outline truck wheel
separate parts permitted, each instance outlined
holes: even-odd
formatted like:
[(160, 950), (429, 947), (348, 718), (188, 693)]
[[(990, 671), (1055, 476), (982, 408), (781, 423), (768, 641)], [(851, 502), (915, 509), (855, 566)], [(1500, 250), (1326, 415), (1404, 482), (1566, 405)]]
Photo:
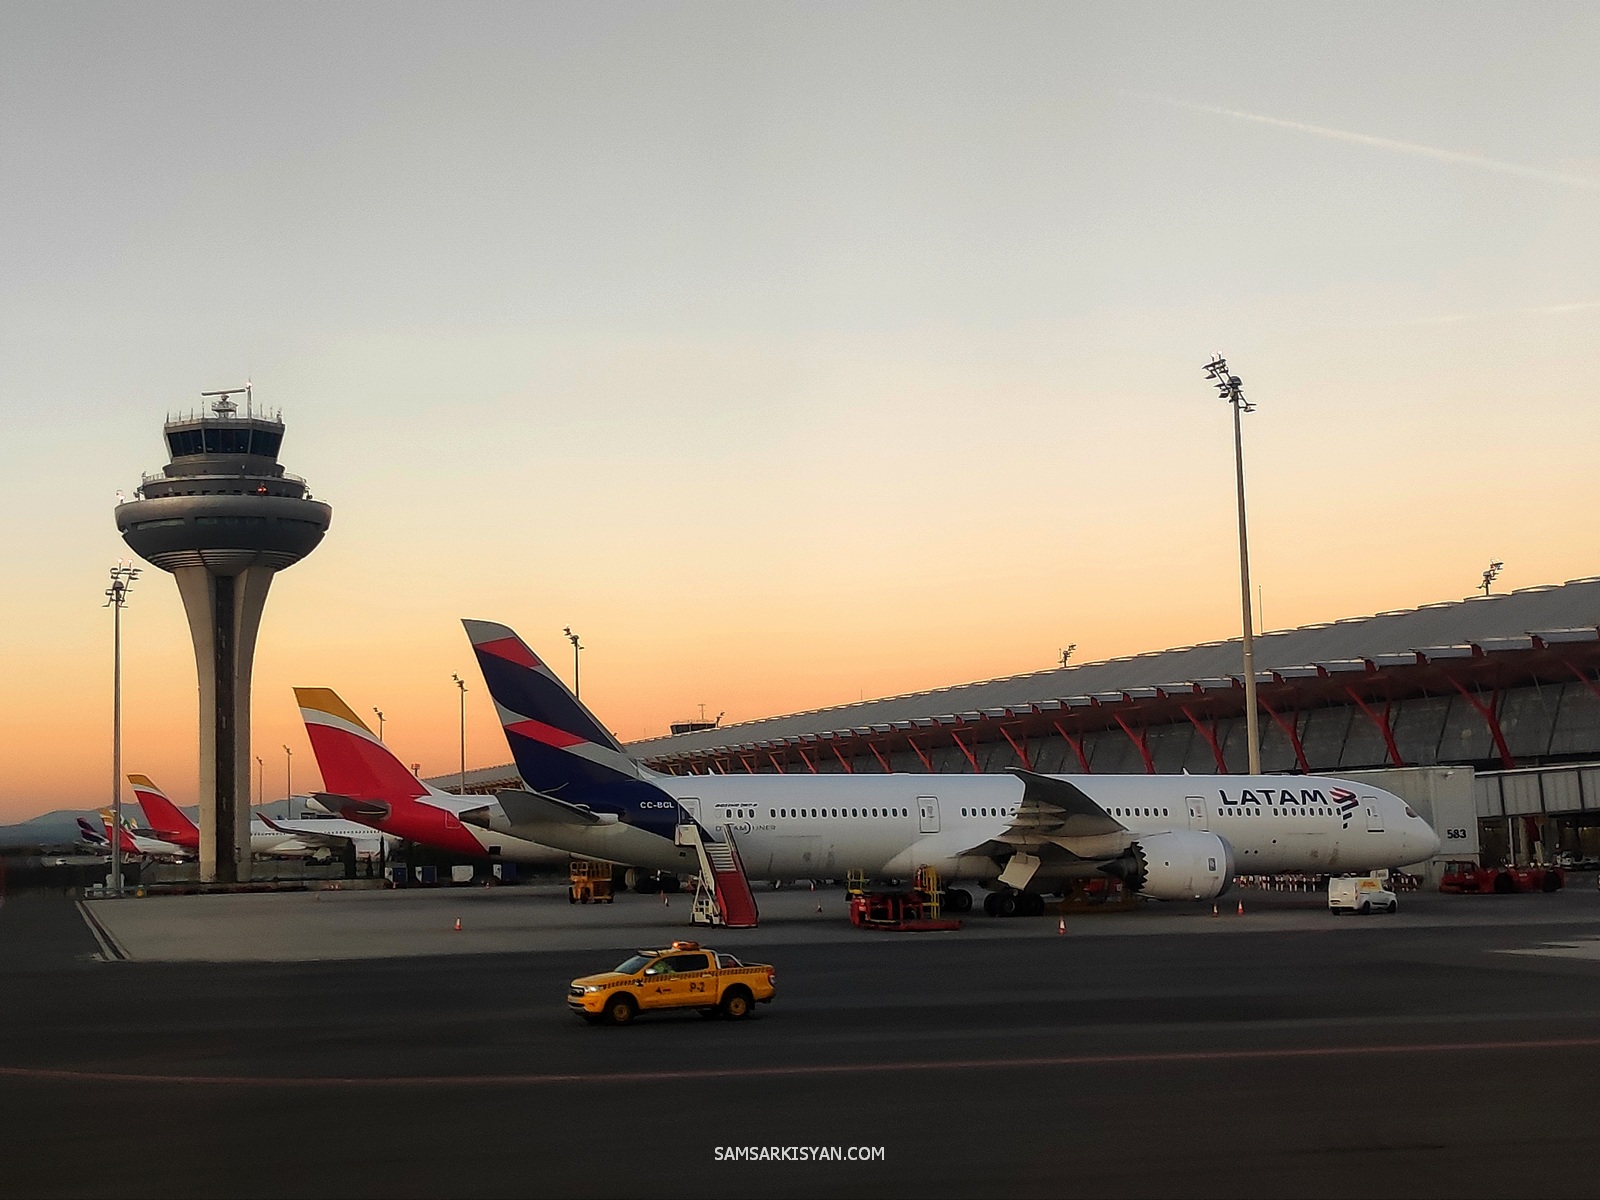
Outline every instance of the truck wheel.
[(1542, 891), (1549, 893), (1562, 889), (1562, 878), (1556, 871), (1547, 871), (1544, 876), (1542, 886)]
[(1363, 916), (1370, 915), (1371, 911), (1371, 907), (1369, 902), (1363, 901), (1358, 908), (1358, 913)]
[(750, 994), (744, 987), (733, 987), (727, 992), (722, 1001), (720, 1011), (729, 1020), (739, 1020), (748, 1016), (752, 1009), (752, 999)]
[(1493, 889), (1496, 894), (1514, 894), (1517, 889), (1515, 879), (1508, 873), (1500, 873), (1494, 880)]
[(576, 889), (569, 887), (569, 895), (568, 893), (569, 904), (575, 904), (577, 901)]
[(625, 993), (618, 993), (607, 1000), (604, 1016), (611, 1024), (619, 1026), (631, 1023), (637, 1014), (637, 1004), (631, 996)]

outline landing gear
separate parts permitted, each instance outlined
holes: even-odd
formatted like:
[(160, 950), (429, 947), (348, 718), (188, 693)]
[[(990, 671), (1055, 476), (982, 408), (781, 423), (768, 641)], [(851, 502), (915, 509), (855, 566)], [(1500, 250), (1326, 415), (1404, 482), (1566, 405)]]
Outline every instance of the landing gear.
[(1021, 892), (1007, 888), (1002, 890), (992, 891), (986, 895), (983, 906), (986, 913), (992, 916), (1003, 917), (1044, 915), (1044, 896), (1035, 893)]
[(949, 888), (942, 893), (941, 906), (944, 910), (954, 913), (965, 913), (970, 911), (973, 905), (972, 893), (963, 888)]

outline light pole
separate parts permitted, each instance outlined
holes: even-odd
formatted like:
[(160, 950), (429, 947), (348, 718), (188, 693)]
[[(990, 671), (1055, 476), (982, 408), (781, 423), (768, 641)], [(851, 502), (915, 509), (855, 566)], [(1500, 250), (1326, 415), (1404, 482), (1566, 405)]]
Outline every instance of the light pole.
[(122, 559), (110, 571), (110, 586), (106, 591), (107, 601), (105, 606), (113, 608), (113, 744), (112, 789), (113, 830), (111, 836), (111, 888), (114, 895), (121, 896), (123, 887), (121, 843), (122, 831), (121, 704), (120, 616), (134, 581), (141, 571)]
[(579, 653), (583, 648), (580, 643), (580, 635), (575, 634), (569, 626), (564, 628), (564, 633), (573, 646), (574, 656), (574, 699), (581, 699), (581, 692), (579, 682)]
[(380, 742), (384, 741), (383, 729), (385, 717), (382, 711), (374, 706), (373, 711), (377, 717), (379, 725), (378, 734)]
[(292, 750), (286, 743), (283, 747), (286, 755), (286, 800), (285, 819), (292, 817)]
[(1487, 599), (1489, 595), (1493, 584), (1504, 566), (1503, 560), (1492, 560), (1490, 565), (1483, 573), (1480, 587)]
[(1219, 353), (1203, 369), (1233, 410), (1238, 517), (1243, 637), (1243, 664), (1247, 731), (1248, 772), (1252, 775), (1260, 774), (1260, 748), (1253, 647), (1253, 619), (1251, 605), (1241, 415), (1256, 408), (1243, 397), (1241, 378), (1230, 373), (1225, 358)]
[(465, 789), (466, 760), (465, 753), (465, 701), (466, 685), (459, 675), (453, 672), (452, 679), (456, 684), (460, 693), (460, 772), (458, 794), (465, 796)]

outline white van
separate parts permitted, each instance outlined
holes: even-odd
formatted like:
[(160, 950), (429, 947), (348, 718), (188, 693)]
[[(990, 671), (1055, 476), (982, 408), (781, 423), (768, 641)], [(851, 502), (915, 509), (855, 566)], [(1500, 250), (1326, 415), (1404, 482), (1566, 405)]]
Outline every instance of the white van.
[(1398, 903), (1396, 895), (1385, 887), (1386, 880), (1371, 876), (1330, 877), (1328, 888), (1328, 900), (1330, 912), (1335, 915), (1352, 912), (1364, 915), (1377, 911), (1393, 913), (1397, 911)]

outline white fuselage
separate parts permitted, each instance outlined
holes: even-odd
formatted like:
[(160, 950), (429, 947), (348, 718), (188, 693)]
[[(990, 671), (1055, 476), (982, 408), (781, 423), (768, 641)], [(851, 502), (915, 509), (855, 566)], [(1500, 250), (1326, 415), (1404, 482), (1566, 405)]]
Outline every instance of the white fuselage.
[[(748, 877), (759, 879), (824, 878), (858, 870), (873, 878), (910, 877), (918, 867), (932, 866), (946, 878), (991, 880), (1015, 843), (1025, 784), (1010, 775), (792, 775), (663, 777), (652, 779), (717, 839), (731, 831)], [(1427, 859), (1439, 845), (1435, 833), (1394, 794), (1348, 781), (1308, 776), (1057, 776), (1082, 790), (1127, 831), (1059, 840), (1056, 844), (1087, 862), (1111, 859), (1145, 836), (1181, 830), (1207, 831), (1232, 846), (1236, 870), (1243, 874), (1299, 871), (1320, 874), (1396, 867)], [(585, 854), (586, 831), (578, 826), (540, 827), (539, 840)], [(672, 868), (665, 850), (661, 861), (636, 864)], [(1086, 865), (1083, 871), (1055, 871), (1054, 879), (1094, 870)], [(1337, 790), (1348, 794), (1342, 806), (1332, 795)]]

